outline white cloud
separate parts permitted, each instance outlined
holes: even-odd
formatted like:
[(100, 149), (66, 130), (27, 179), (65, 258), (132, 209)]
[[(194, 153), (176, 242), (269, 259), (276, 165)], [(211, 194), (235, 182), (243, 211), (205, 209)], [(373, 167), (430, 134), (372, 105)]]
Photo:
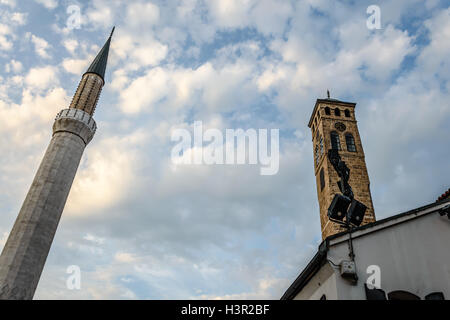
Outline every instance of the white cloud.
[(101, 245), (105, 243), (105, 239), (103, 238), (101, 238), (91, 234), (86, 234), (83, 238), (83, 239), (94, 243), (98, 245)]
[(22, 13), (18, 12), (13, 12), (10, 17), (11, 22), (16, 25), (25, 25), (27, 21), (27, 14)]
[(35, 0), (36, 2), (41, 4), (48, 9), (55, 9), (58, 5), (58, 0)]
[[(104, 214), (106, 209), (118, 204), (124, 199), (128, 198), (132, 186), (135, 185), (137, 177), (135, 171), (137, 167), (136, 151), (134, 149), (134, 143), (138, 143), (146, 137), (140, 132), (136, 132), (131, 135), (119, 138), (114, 137), (105, 138), (95, 144), (95, 148), (89, 148), (87, 149), (82, 163), (75, 178), (66, 207), (67, 216), (72, 217), (82, 217), (86, 218), (95, 213), (100, 214)], [(89, 193), (89, 197), (85, 196)]]
[(11, 7), (15, 7), (16, 5), (16, 0), (0, 0), (0, 4), (3, 4)]
[(254, 0), (246, 0), (242, 1), (236, 0), (223, 1), (217, 0), (207, 1), (211, 14), (211, 15), (219, 27), (229, 28), (244, 27), (247, 23), (248, 13), (250, 9), (255, 2)]
[(17, 60), (12, 59), (6, 66), (5, 68), (8, 73), (10, 72), (19, 73), (22, 71), (23, 67), (22, 63), (19, 61), (15, 61)]
[(281, 292), (288, 287), (290, 284), (288, 279), (273, 278), (265, 277), (267, 278), (258, 279), (256, 285), (252, 287), (252, 291), (240, 293), (221, 295), (223, 296), (213, 295), (204, 295), (196, 296), (195, 299), (210, 300), (274, 300), (274, 292)]
[(425, 25), (431, 34), (430, 39), (430, 43), (421, 53), (418, 60), (423, 66), (425, 72), (436, 72), (444, 79), (449, 80), (450, 78), (448, 71), (450, 67), (450, 63), (448, 58), (450, 54), (450, 8), (449, 8), (440, 12), (434, 17), (426, 21)]
[(83, 74), (84, 71), (86, 71), (89, 65), (90, 61), (92, 61), (92, 59), (91, 58), (83, 59), (73, 59), (67, 58), (69, 59), (64, 59), (62, 65), (65, 71), (74, 74), (78, 75)]
[(150, 107), (167, 94), (168, 90), (169, 75), (160, 68), (153, 68), (144, 76), (136, 79), (125, 89), (120, 93), (122, 102), (121, 109), (124, 113), (130, 113), (128, 114), (138, 113)]
[(4, 24), (1, 24), (0, 22), (0, 50), (8, 51), (12, 49), (13, 45), (13, 43), (11, 40), (10, 36), (12, 35), (12, 31), (11, 28)]
[(398, 69), (407, 55), (413, 53), (414, 49), (411, 44), (412, 38), (408, 36), (407, 31), (403, 32), (395, 29), (391, 26), (388, 26), (383, 33), (368, 38), (362, 43), (360, 47), (354, 50), (348, 51), (344, 49), (338, 55), (336, 59), (336, 67), (349, 70), (356, 73), (359, 67), (366, 67), (365, 75), (369, 78), (372, 78), (383, 81), (388, 79), (392, 72)]
[(34, 46), (35, 50), (35, 51), (39, 56), (43, 58), (48, 59), (51, 57), (47, 51), (51, 48), (51, 47), (45, 39), (41, 38), (38, 37), (30, 33), (26, 33), (26, 37), (30, 39)]
[(142, 3), (138, 2), (136, 3), (132, 3), (128, 5), (127, 10), (127, 18), (130, 24), (135, 27), (137, 26), (141, 27), (149, 25), (153, 25), (157, 23), (159, 19), (160, 15), (159, 7), (152, 3)]
[(146, 67), (158, 65), (161, 61), (165, 59), (168, 53), (168, 47), (150, 36), (145, 36), (143, 35), (138, 37), (132, 32), (123, 32), (119, 29), (112, 44), (112, 49), (115, 55), (122, 61), (126, 61), (128, 62), (126, 66), (127, 69), (136, 70), (142, 69)]
[(203, 111), (230, 111), (246, 105), (255, 96), (257, 89), (253, 82), (252, 66), (240, 61), (234, 64), (228, 64), (215, 67), (209, 62), (195, 69), (152, 68), (145, 75), (134, 80), (124, 89), (120, 91), (121, 102), (120, 106), (122, 111), (129, 114), (138, 113), (144, 111), (150, 111), (162, 101), (165, 109), (174, 111), (184, 106), (200, 103), (207, 109)]
[[(2, 114), (2, 120), (1, 131), (9, 130), (13, 133), (8, 139), (15, 144), (17, 148), (28, 147), (33, 141), (33, 137), (40, 138), (49, 136), (42, 132), (40, 125), (50, 125), (56, 114), (61, 106), (67, 103), (67, 97), (65, 91), (60, 88), (55, 88), (46, 92), (45, 95), (38, 95), (27, 89), (23, 90), (22, 100), (20, 105), (16, 104), (8, 104), (3, 101), (0, 105), (0, 111)], [(29, 123), (21, 132), (19, 129), (24, 123)], [(28, 140), (24, 138), (28, 135), (30, 136)], [(46, 127), (46, 131), (51, 130)], [(22, 138), (24, 143), (20, 143)]]
[(32, 68), (28, 73), (25, 78), (25, 83), (34, 89), (43, 90), (53, 87), (59, 83), (57, 75), (57, 68), (52, 66), (46, 66), (44, 67)]
[(259, 1), (253, 0), (246, 0), (242, 1), (236, 0), (223, 1), (217, 0), (207, 1), (212, 19), (212, 23), (220, 29), (253, 27), (263, 34), (267, 35), (272, 34), (280, 35), (287, 26), (288, 19), (292, 13), (292, 8), (290, 3), (286, 1), (276, 0), (263, 0)]
[(117, 253), (116, 253), (115, 257), (114, 257), (116, 261), (123, 263), (132, 263), (136, 261), (136, 258), (132, 254), (124, 252), (119, 252)]
[(67, 51), (74, 55), (76, 49), (78, 48), (79, 44), (77, 40), (75, 39), (66, 39), (63, 44)]
[(115, 2), (108, 1), (104, 0), (94, 0), (90, 2), (90, 6), (84, 11), (89, 23), (93, 24), (95, 26), (105, 27), (109, 28), (114, 25), (114, 13)]

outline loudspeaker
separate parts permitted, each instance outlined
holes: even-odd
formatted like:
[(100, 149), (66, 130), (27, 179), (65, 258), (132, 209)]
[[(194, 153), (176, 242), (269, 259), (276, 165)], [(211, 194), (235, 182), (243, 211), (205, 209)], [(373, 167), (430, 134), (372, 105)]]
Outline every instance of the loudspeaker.
[(362, 203), (356, 200), (353, 200), (348, 211), (347, 216), (347, 221), (352, 224), (356, 226), (360, 226), (363, 221), (364, 216), (367, 209), (367, 207)]
[(351, 199), (343, 195), (337, 194), (336, 194), (328, 210), (328, 216), (331, 220), (335, 220), (342, 221), (346, 215), (347, 211), (348, 208), (351, 202)]

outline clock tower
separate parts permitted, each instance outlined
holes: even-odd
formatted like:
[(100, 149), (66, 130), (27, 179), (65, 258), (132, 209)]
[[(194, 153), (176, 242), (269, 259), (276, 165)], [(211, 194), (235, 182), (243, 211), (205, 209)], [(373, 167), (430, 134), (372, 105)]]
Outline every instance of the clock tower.
[(367, 206), (367, 210), (362, 224), (366, 224), (375, 221), (375, 215), (371, 195), (369, 178), (365, 161), (365, 157), (355, 115), (355, 111), (356, 103), (347, 102), (331, 99), (328, 92), (328, 98), (317, 100), (308, 125), (312, 133), (315, 175), (320, 211), (321, 230), (323, 239), (345, 230), (342, 226), (329, 220), (328, 215), (328, 209), (335, 195), (340, 193), (338, 185), (339, 178), (327, 156), (329, 149), (333, 149), (338, 150), (339, 154), (350, 170), (350, 176), (349, 183), (352, 188), (355, 199)]

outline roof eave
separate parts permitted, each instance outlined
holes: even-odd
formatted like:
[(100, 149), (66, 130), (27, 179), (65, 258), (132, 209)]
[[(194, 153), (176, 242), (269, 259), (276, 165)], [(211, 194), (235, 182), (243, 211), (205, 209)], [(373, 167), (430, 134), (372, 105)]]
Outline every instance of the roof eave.
[(314, 116), (315, 115), (319, 104), (322, 103), (326, 103), (340, 105), (347, 106), (351, 106), (355, 107), (356, 105), (356, 103), (352, 102), (348, 102), (332, 99), (317, 99), (312, 113), (310, 119), (308, 123), (308, 127), (311, 128)]
[(329, 248), (329, 243), (327, 238), (319, 246), (318, 251), (313, 258), (306, 267), (292, 284), (286, 291), (280, 300), (290, 300), (294, 299), (296, 295), (300, 292), (313, 276), (319, 271), (327, 257), (327, 253)]

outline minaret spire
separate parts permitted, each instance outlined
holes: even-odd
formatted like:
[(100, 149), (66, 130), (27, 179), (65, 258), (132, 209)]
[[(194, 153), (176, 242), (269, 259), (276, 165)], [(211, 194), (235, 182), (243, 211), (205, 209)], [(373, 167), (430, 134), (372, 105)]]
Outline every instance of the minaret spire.
[(115, 29), (114, 27), (108, 39), (88, 69), (84, 74), (75, 94), (71, 103), (70, 108), (80, 109), (86, 112), (92, 116), (94, 114), (98, 100), (100, 96), (102, 88), (105, 83), (105, 74), (108, 58), (111, 40)]
[(109, 37), (103, 47), (94, 60), (86, 72), (87, 73), (93, 73), (99, 75), (102, 79), (104, 82), (106, 68), (107, 64), (110, 46), (111, 41), (113, 34), (115, 30), (115, 27), (113, 27), (112, 31)]
[(90, 67), (83, 76), (69, 108), (61, 111), (57, 114), (53, 127), (53, 136), (27, 195), (0, 257), (0, 300), (7, 299), (24, 300), (33, 298), (63, 211), (74, 178), (85, 148), (93, 138), (97, 128), (96, 123), (92, 117), (102, 89), (105, 83), (104, 79), (111, 39), (113, 31)]

